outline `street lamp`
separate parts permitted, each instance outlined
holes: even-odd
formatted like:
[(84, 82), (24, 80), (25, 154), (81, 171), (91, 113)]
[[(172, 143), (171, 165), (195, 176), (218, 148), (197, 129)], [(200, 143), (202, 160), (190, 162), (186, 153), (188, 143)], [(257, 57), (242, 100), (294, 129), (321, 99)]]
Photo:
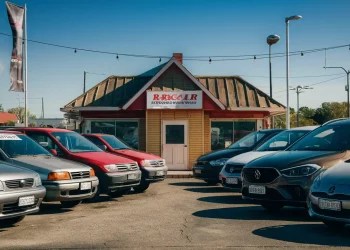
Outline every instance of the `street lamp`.
[(267, 42), (269, 45), (269, 68), (270, 84), (270, 96), (272, 99), (272, 72), (271, 55), (271, 46), (279, 41), (280, 37), (277, 35), (269, 35), (267, 38)]
[(302, 18), (302, 16), (298, 15), (294, 15), (296, 16), (293, 16), (285, 18), (286, 26), (286, 81), (287, 99), (287, 105), (286, 124), (286, 128), (289, 129), (290, 127), (290, 121), (289, 94), (289, 21), (296, 20), (298, 20)]
[(341, 67), (324, 67), (325, 69), (330, 68), (338, 68), (343, 70), (347, 75), (347, 84), (345, 90), (346, 92), (347, 90), (347, 110), (348, 116), (350, 119), (350, 107), (349, 92), (349, 76), (350, 72), (348, 69), (348, 72), (345, 68)]
[(299, 94), (303, 92), (302, 90), (310, 89), (314, 89), (312, 87), (306, 86), (302, 86), (298, 85), (296, 88), (292, 88), (289, 90), (296, 90), (297, 96), (297, 127), (299, 127)]

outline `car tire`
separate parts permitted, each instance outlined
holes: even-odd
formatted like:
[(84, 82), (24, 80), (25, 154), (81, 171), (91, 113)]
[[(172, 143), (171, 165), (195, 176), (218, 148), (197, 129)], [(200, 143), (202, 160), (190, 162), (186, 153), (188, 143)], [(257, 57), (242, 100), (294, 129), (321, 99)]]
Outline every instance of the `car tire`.
[(260, 205), (267, 211), (270, 212), (277, 212), (281, 210), (284, 206), (284, 205), (276, 203), (264, 203)]
[(209, 185), (213, 186), (216, 185), (217, 185), (218, 181), (214, 181), (210, 180), (212, 181), (206, 180), (205, 182)]
[(72, 208), (78, 205), (82, 202), (82, 200), (79, 200), (75, 201), (61, 201), (60, 204), (61, 202), (61, 207), (64, 208)]
[(332, 229), (339, 229), (337, 230), (344, 228), (344, 227), (346, 224), (346, 223), (335, 221), (328, 221), (326, 220), (322, 222), (328, 227)]
[(144, 180), (142, 180), (138, 186), (134, 186), (133, 188), (135, 192), (141, 193), (148, 189), (150, 184), (150, 183)]
[(10, 226), (18, 223), (24, 219), (26, 217), (24, 216), (18, 216), (20, 217), (8, 218), (10, 219), (5, 219), (2, 221), (1, 222), (2, 225), (6, 226)]
[(110, 191), (109, 190), (108, 195), (113, 198), (117, 198), (127, 194), (130, 193), (131, 188), (124, 188), (122, 189), (118, 189), (114, 191)]

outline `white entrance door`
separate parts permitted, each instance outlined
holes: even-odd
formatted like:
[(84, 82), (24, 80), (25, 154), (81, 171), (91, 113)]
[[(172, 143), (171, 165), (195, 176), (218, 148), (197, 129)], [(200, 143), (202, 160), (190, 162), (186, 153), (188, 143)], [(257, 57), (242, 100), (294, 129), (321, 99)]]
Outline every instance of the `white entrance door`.
[(187, 170), (188, 160), (188, 121), (179, 121), (173, 120), (175, 121), (162, 121), (162, 156), (166, 161), (167, 167), (168, 165), (169, 170)]

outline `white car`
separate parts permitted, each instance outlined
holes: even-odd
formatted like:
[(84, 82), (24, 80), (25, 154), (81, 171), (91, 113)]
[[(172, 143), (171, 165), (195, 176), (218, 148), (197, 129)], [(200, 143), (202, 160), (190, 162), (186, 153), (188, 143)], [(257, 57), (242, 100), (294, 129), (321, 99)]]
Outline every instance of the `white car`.
[(241, 154), (230, 159), (226, 163), (222, 169), (219, 176), (220, 181), (223, 187), (236, 191), (240, 191), (242, 186), (242, 182), (241, 173), (244, 166), (251, 161), (266, 155), (272, 154), (277, 151), (281, 151), (286, 149), (296, 141), (311, 131), (317, 128), (319, 126), (305, 126), (286, 130), (276, 135), (254, 150), (246, 153)]

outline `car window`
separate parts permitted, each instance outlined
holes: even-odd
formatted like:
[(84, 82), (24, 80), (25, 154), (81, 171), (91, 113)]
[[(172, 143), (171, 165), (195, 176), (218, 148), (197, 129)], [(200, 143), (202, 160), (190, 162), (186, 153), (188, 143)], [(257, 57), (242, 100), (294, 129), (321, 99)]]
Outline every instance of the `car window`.
[(260, 151), (274, 151), (283, 150), (285, 149), (307, 133), (310, 132), (306, 130), (302, 131), (296, 131), (290, 130), (292, 131), (285, 131), (278, 134), (274, 136), (268, 140), (255, 150)]
[(130, 149), (130, 147), (128, 146), (123, 142), (114, 136), (108, 135), (104, 136), (101, 136), (101, 138), (107, 142), (113, 149)]
[(261, 132), (259, 131), (260, 132), (255, 132), (251, 133), (244, 137), (240, 140), (236, 142), (229, 146), (229, 148), (233, 149), (238, 148), (250, 148), (255, 146), (260, 142), (266, 137), (266, 133)]
[(101, 147), (105, 146), (104, 145), (101, 140), (96, 137), (92, 136), (83, 136), (86, 138), (96, 145), (96, 146)]
[(92, 152), (103, 152), (103, 151), (90, 141), (76, 132), (52, 132), (51, 135), (55, 137), (60, 143), (60, 144), (68, 150), (73, 153)]
[(62, 152), (62, 151), (60, 147), (52, 140), (48, 134), (44, 133), (27, 131), (26, 134), (37, 142), (43, 147), (48, 150), (54, 149), (60, 156)]
[(350, 150), (350, 125), (330, 125), (325, 126), (321, 127), (313, 131), (309, 134), (304, 137), (287, 150), (304, 150), (327, 151), (337, 151)]
[(8, 139), (8, 137), (6, 140), (0, 139), (0, 147), (8, 157), (13, 158), (21, 156), (32, 155), (30, 156), (43, 155), (51, 155), (51, 153), (46, 150), (42, 147), (36, 142), (27, 136), (25, 135), (17, 134), (19, 135), (13, 135), (12, 139)]

